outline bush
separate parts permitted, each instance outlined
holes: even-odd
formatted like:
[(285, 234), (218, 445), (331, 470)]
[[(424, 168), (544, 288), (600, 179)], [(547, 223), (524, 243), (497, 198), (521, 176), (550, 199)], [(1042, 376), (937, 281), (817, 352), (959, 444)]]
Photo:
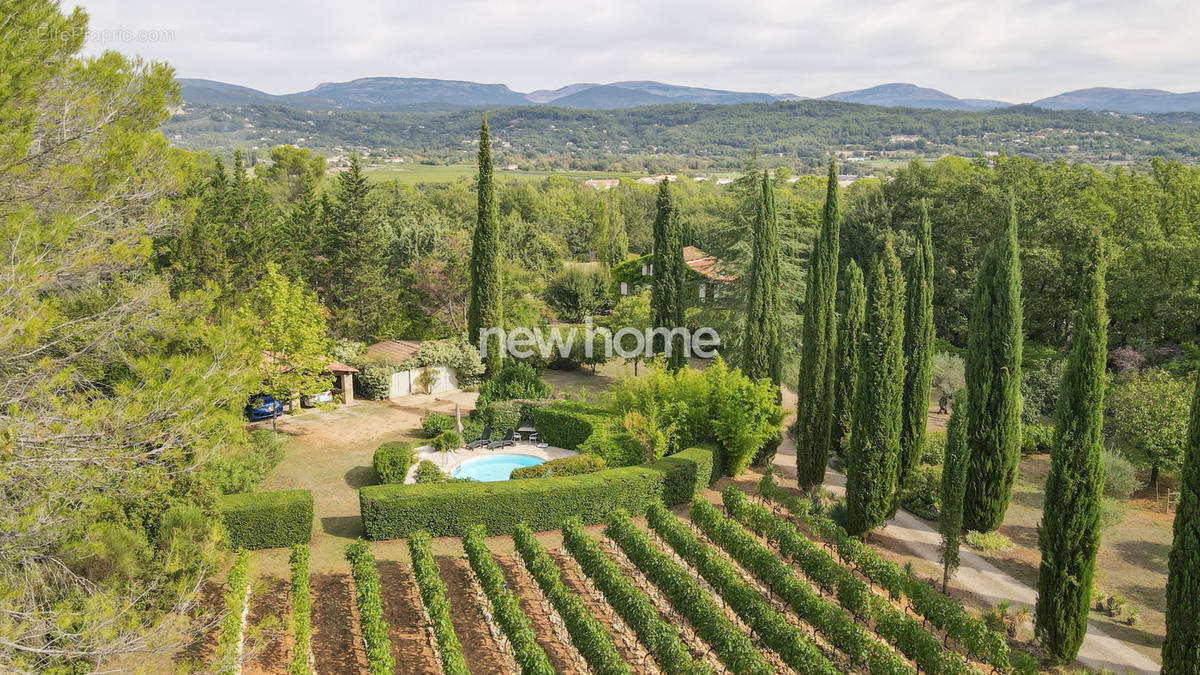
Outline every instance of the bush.
[(419, 484), (432, 483), (441, 483), (446, 482), (447, 477), (443, 471), (435, 464), (429, 460), (422, 460), (417, 466), (415, 474), (415, 482)]
[(518, 428), (521, 424), (524, 407), (520, 401), (498, 401), (490, 404), (477, 415), (481, 422), (481, 426), (488, 426), (492, 428), (494, 436), (507, 430)]
[(998, 531), (983, 533), (975, 531), (968, 531), (964, 538), (967, 543), (977, 550), (984, 552), (992, 552), (1009, 550), (1015, 546), (1009, 538)]
[(218, 506), (232, 546), (251, 550), (288, 547), (300, 543), (308, 543), (311, 538), (313, 515), (313, 497), (309, 490), (282, 491), (238, 494), (226, 496), (220, 499)]
[(444, 432), (455, 428), (455, 418), (449, 415), (439, 413), (430, 411), (423, 416), (421, 422), (423, 434), (427, 438), (434, 438)]
[(285, 444), (283, 438), (269, 429), (258, 429), (250, 432), (247, 447), (238, 449), (233, 455), (219, 458), (214, 461), (209, 469), (214, 477), (217, 488), (224, 494), (248, 492), (256, 488), (281, 460), (285, 452)]
[(411, 443), (389, 442), (378, 447), (374, 453), (373, 462), (374, 469), (379, 483), (390, 484), (403, 483), (411, 466), (415, 460), (415, 452)]
[(354, 377), (355, 395), (360, 398), (370, 400), (383, 400), (389, 397), (391, 390), (391, 378), (393, 374), (401, 371), (396, 366), (384, 363), (359, 361), (360, 362), (348, 364), (359, 368), (359, 373)]
[(1065, 360), (1058, 358), (1035, 361), (1031, 367), (1025, 368), (1022, 374), (1021, 387), (1023, 400), (1022, 413), (1022, 420), (1025, 425), (1033, 425), (1053, 417), (1058, 398), (1065, 366)]
[(580, 445), (590, 437), (599, 421), (598, 410), (579, 404), (560, 403), (538, 408), (530, 409), (530, 422), (538, 431), (539, 439), (551, 445), (569, 450), (577, 450)]
[(928, 431), (926, 435), (925, 443), (921, 460), (921, 464), (932, 466), (937, 466), (942, 464), (944, 460), (946, 440), (947, 436), (945, 431)]
[(434, 438), (432, 444), (435, 449), (440, 452), (445, 452), (461, 448), (463, 444), (461, 437), (456, 431), (446, 431)]
[(471, 524), (482, 523), (490, 536), (511, 534), (518, 523), (524, 522), (537, 531), (560, 529), (568, 518), (576, 515), (589, 524), (598, 524), (619, 508), (640, 516), (651, 503), (660, 501), (670, 505), (686, 502), (707, 487), (712, 473), (712, 451), (707, 448), (693, 448), (649, 464), (604, 470), (584, 475), (545, 478), (541, 480), (454, 483), (443, 485), (379, 485), (360, 488), (360, 507), (365, 535), (372, 540), (403, 538), (418, 530), (425, 530), (435, 536), (463, 536)]
[(937, 466), (921, 466), (910, 478), (907, 485), (902, 489), (901, 503), (905, 509), (917, 516), (930, 520), (937, 520), (939, 515), (942, 468)]
[(1047, 454), (1051, 452), (1053, 448), (1054, 426), (1038, 423), (1024, 425), (1022, 429), (1022, 446), (1021, 451), (1022, 455)]
[(360, 628), (366, 650), (367, 670), (370, 675), (391, 675), (395, 670), (395, 662), (390, 651), (389, 627), (384, 615), (380, 593), (381, 588), (375, 559), (367, 543), (361, 540), (357, 540), (346, 548), (346, 558), (350, 563), (355, 586)]
[(485, 408), (493, 402), (517, 399), (529, 399), (534, 400), (550, 398), (550, 386), (539, 378), (533, 368), (526, 363), (507, 363), (495, 376), (480, 385), (476, 408)]
[(605, 461), (602, 457), (595, 455), (575, 455), (551, 460), (539, 465), (517, 468), (512, 471), (509, 479), (525, 479), (569, 476), (593, 473), (606, 467)]
[(1137, 477), (1135, 468), (1132, 463), (1116, 450), (1105, 448), (1102, 452), (1102, 460), (1104, 467), (1104, 496), (1119, 499), (1128, 499), (1143, 485)]

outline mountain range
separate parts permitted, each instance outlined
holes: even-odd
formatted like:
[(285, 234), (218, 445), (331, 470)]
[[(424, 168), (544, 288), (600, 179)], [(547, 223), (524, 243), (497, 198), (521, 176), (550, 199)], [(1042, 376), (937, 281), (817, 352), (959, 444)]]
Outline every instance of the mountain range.
[[(180, 79), (183, 102), (195, 105), (279, 105), (315, 110), (397, 111), (418, 108), (446, 108), (492, 106), (546, 105), (569, 108), (604, 110), (663, 104), (730, 104), (801, 100), (805, 97), (788, 94), (731, 91), (674, 85), (651, 81), (627, 81), (608, 83), (575, 83), (556, 89), (519, 93), (502, 84), (487, 84), (465, 81), (422, 78), (374, 77), (334, 83), (323, 83), (308, 91), (276, 95), (237, 85), (204, 79)], [(1127, 113), (1200, 112), (1200, 92), (1176, 93), (1153, 89), (1090, 88), (1072, 91), (1033, 101), (1031, 105), (1052, 110), (1089, 110)], [(959, 98), (941, 91), (905, 83), (890, 83), (869, 88), (831, 94), (821, 99), (878, 106), (971, 111), (1008, 107), (1013, 104), (999, 100)]]

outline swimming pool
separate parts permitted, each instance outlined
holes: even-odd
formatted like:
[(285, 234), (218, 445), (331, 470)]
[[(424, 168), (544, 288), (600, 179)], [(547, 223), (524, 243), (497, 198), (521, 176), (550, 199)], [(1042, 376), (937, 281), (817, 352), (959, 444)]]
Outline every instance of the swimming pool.
[(541, 464), (547, 461), (539, 457), (523, 454), (507, 454), (507, 453), (465, 460), (453, 469), (452, 474), (453, 478), (467, 478), (483, 482), (491, 482), (508, 480), (511, 473), (514, 469)]

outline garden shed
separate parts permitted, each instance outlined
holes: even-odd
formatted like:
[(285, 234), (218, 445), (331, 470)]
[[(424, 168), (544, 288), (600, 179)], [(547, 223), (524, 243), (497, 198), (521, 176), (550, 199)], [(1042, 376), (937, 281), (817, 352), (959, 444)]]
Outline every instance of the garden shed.
[(391, 374), (388, 398), (398, 398), (415, 394), (439, 394), (459, 389), (457, 369), (449, 366), (406, 367), (425, 342), (414, 340), (385, 340), (368, 346), (364, 353), (369, 360), (388, 364), (401, 369)]

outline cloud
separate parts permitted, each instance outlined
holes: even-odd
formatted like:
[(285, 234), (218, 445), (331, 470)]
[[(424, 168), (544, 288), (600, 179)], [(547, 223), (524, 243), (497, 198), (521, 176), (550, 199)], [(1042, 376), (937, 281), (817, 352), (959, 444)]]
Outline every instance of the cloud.
[(957, 0), (872, 0), (844, 3), (769, 0), (742, 2), (611, 0), (601, 3), (534, 0), (447, 0), (425, 1), (349, 0), (344, 2), (213, 0), (203, 3), (164, 3), (157, 0), (94, 0), (85, 3), (94, 29), (109, 37), (90, 41), (88, 49), (112, 48), (173, 64), (180, 76), (224, 80), (277, 94), (305, 90), (323, 81), (340, 81), (369, 76), (415, 76), (503, 83), (521, 92), (575, 82), (651, 79), (679, 84), (815, 96), (902, 80), (941, 89), (958, 96), (1025, 101), (1088, 86), (1153, 87), (1181, 91), (1199, 90), (1200, 3), (1148, 0), (1134, 3), (1105, 0), (995, 0), (986, 3)]

